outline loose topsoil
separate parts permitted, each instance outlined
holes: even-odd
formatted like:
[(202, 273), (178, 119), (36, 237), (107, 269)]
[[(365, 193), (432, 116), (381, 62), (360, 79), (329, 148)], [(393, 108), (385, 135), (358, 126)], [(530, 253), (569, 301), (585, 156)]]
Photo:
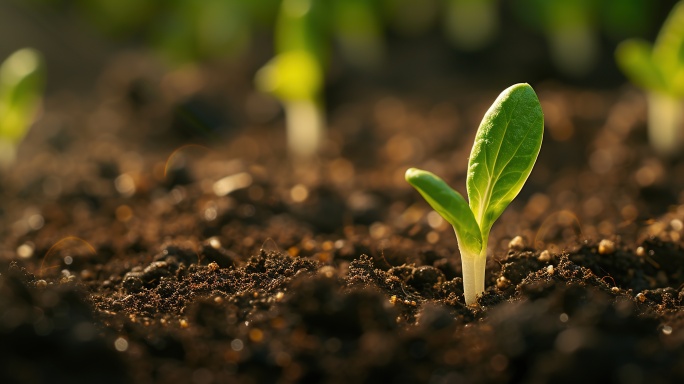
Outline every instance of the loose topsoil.
[(0, 383), (244, 383), (297, 382), (564, 383), (591, 382), (634, 384), (684, 382), (684, 252), (680, 246), (684, 222), (684, 171), (681, 159), (659, 159), (645, 140), (645, 100), (639, 91), (628, 87), (607, 91), (577, 89), (550, 83), (534, 84), (546, 116), (546, 132), (539, 160), (525, 188), (493, 227), (485, 290), (476, 307), (464, 305), (459, 254), (452, 230), (403, 180), (403, 171), (412, 166), (433, 170), (463, 193), (468, 153), (480, 118), (502, 88), (498, 84), (476, 91), (466, 81), (427, 82), (421, 92), (403, 92), (387, 87), (345, 85), (330, 99), (329, 134), (321, 156), (307, 162), (286, 157), (282, 119), (276, 101), (249, 91), (251, 77), (226, 76), (225, 68), (177, 71), (159, 78), (146, 60), (133, 56), (114, 63), (98, 84), (94, 98), (62, 92), (47, 100), (44, 114), (22, 146), (17, 163), (2, 174), (0, 225)]

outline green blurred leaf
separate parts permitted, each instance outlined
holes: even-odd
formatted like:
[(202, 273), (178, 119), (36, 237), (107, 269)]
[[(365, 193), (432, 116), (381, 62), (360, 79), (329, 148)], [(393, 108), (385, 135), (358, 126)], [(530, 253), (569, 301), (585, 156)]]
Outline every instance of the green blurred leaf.
[(323, 85), (323, 72), (318, 62), (314, 56), (307, 51), (290, 51), (276, 56), (261, 69), (257, 72), (256, 81), (257, 86), (261, 91), (273, 94), (282, 100), (315, 100)]
[(656, 64), (653, 59), (653, 50), (651, 44), (645, 41), (636, 39), (631, 39), (623, 42), (618, 46), (615, 53), (617, 62), (620, 68), (631, 81), (640, 87), (651, 90), (666, 92), (667, 88), (663, 74)]
[(16, 144), (24, 137), (34, 118), (39, 106), (43, 90), (45, 78), (45, 65), (41, 54), (36, 50), (29, 48), (24, 48), (14, 53), (4, 61), (0, 67), (0, 137)]
[(684, 67), (684, 1), (680, 1), (675, 6), (668, 16), (660, 31), (653, 48), (653, 59), (661, 69), (665, 78), (669, 78), (675, 74), (681, 67)]

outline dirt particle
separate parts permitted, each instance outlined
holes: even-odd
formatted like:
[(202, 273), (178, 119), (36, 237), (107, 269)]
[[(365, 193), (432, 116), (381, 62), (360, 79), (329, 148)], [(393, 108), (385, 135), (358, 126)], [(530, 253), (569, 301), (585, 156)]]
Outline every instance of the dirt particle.
[(619, 293), (620, 289), (617, 287), (612, 287), (611, 290), (612, 293)]
[(32, 257), (34, 253), (34, 247), (32, 243), (25, 243), (17, 247), (16, 253), (20, 258), (27, 259)]
[(257, 343), (261, 342), (263, 339), (263, 333), (260, 329), (256, 328), (249, 330), (249, 337), (252, 342)]
[(665, 325), (664, 325), (661, 330), (664, 335), (671, 335), (673, 330), (671, 326)]
[(645, 257), (646, 255), (646, 251), (644, 247), (640, 246), (636, 249), (636, 255), (640, 257)]
[(322, 266), (318, 271), (319, 274), (324, 276), (328, 278), (331, 278), (335, 276), (335, 268), (331, 266)]
[(115, 340), (114, 345), (115, 349), (120, 352), (125, 352), (128, 348), (129, 344), (127, 340), (122, 337), (120, 337)]
[(496, 285), (497, 283), (497, 288), (502, 289), (504, 289), (508, 287), (510, 283), (510, 281), (504, 276), (500, 276), (497, 280)]
[(35, 284), (36, 288), (41, 289), (45, 289), (47, 286), (47, 284), (46, 280), (40, 279), (41, 280), (37, 280)]
[(389, 301), (392, 305), (396, 305), (397, 301), (398, 300), (396, 295), (392, 295), (389, 300)]
[(508, 248), (511, 250), (521, 251), (525, 249), (526, 245), (526, 243), (523, 237), (521, 236), (516, 236), (508, 243)]
[(553, 275), (555, 271), (553, 265), (549, 265), (548, 267), (547, 265), (546, 271), (549, 275)]
[(549, 251), (547, 250), (543, 250), (538, 257), (538, 260), (541, 262), (548, 262), (551, 260), (551, 256)]
[(131, 208), (127, 205), (122, 205), (118, 207), (117, 207), (115, 212), (115, 216), (118, 221), (123, 222), (128, 222), (133, 216), (133, 212)]
[(276, 301), (281, 301), (284, 297), (284, 292), (277, 292), (275, 296)]
[(188, 328), (189, 326), (189, 324), (187, 320), (185, 319), (181, 319), (179, 322), (180, 327), (184, 329)]
[(640, 302), (642, 302), (642, 303), (646, 301), (646, 296), (642, 293), (640, 293), (636, 295), (636, 299)]
[(602, 255), (612, 254), (615, 250), (615, 243), (612, 241), (607, 239), (603, 239), (599, 242), (598, 249), (598, 253)]
[(501, 354), (496, 354), (491, 358), (490, 363), (491, 367), (496, 371), (500, 372), (504, 371), (507, 367), (509, 362), (507, 357), (505, 355)]
[(219, 270), (219, 266), (216, 262), (212, 262), (208, 264), (208, 269), (213, 272)]

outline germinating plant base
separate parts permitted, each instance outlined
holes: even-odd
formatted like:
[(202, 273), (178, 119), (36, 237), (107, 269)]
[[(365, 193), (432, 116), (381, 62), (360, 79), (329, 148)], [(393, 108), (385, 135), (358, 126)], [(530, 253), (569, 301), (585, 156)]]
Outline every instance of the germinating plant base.
[(456, 191), (452, 189), (439, 177), (427, 171), (412, 168), (406, 171), (406, 179), (444, 219), (452, 225), (455, 231), (461, 256), (465, 299), (467, 305), (476, 303), (478, 294), (484, 293), (484, 279), (488, 237), (492, 225), (521, 190), (535, 163), (541, 146), (544, 128), (543, 113), (537, 95), (529, 84), (516, 84), (503, 91), (488, 110), (479, 127), (469, 159), (467, 179), (467, 191), (469, 203)]

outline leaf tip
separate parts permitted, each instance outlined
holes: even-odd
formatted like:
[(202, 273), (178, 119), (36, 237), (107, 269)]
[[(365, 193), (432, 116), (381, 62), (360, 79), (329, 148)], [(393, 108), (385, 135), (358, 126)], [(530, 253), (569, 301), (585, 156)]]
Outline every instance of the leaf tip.
[(413, 180), (420, 176), (421, 172), (422, 171), (416, 168), (409, 168), (405, 173), (405, 177), (406, 181), (410, 183)]

